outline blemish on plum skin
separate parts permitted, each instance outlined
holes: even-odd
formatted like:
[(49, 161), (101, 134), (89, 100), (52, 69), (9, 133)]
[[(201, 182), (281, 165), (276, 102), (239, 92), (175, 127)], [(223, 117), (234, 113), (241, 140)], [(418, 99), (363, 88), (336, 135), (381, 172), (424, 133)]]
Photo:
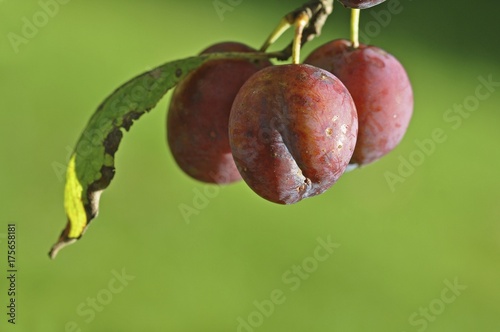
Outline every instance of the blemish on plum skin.
[(305, 189), (311, 185), (311, 180), (309, 178), (305, 178), (304, 181), (305, 182), (298, 187), (297, 188), (297, 192), (305, 191)]
[(383, 68), (385, 67), (385, 63), (382, 60), (375, 56), (367, 56), (367, 60), (369, 60), (369, 62), (368, 63), (377, 67), (378, 68)]
[(333, 132), (332, 128), (327, 128), (325, 131), (326, 136), (328, 136), (328, 137), (332, 135), (333, 133)]

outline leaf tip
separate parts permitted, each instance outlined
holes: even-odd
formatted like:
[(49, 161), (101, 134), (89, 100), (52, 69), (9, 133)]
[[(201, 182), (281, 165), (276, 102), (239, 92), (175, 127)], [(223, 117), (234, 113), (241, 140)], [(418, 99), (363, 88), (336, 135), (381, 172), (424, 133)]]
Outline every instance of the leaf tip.
[(70, 238), (68, 235), (70, 231), (70, 223), (68, 223), (68, 224), (61, 234), (57, 242), (53, 245), (48, 254), (51, 260), (52, 259), (53, 260), (61, 249), (71, 244), (72, 244), (78, 240), (77, 238)]

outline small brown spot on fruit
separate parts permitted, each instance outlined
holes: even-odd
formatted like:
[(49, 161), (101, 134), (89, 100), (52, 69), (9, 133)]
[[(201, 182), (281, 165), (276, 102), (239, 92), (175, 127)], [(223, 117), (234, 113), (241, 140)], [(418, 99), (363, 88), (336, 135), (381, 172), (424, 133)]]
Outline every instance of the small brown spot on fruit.
[(301, 184), (298, 188), (297, 186), (297, 190), (298, 192), (305, 191), (307, 187), (309, 187), (311, 184), (311, 180), (309, 178), (305, 178), (303, 184)]
[(333, 132), (332, 128), (328, 128), (325, 130), (325, 134), (328, 136), (331, 136)]

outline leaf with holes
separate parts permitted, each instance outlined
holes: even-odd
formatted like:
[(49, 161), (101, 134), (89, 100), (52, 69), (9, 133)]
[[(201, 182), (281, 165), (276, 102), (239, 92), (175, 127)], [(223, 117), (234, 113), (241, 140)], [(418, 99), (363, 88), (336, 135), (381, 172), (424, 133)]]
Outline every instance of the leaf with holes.
[(64, 205), (68, 221), (57, 242), (50, 250), (49, 255), (53, 259), (61, 248), (78, 240), (83, 234), (92, 220), (97, 216), (100, 195), (109, 185), (115, 173), (114, 162), (115, 154), (123, 136), (123, 129), (128, 132), (134, 121), (153, 108), (167, 92), (192, 71), (207, 61), (218, 59), (239, 58), (251, 58), (260, 59), (268, 57), (262, 53), (214, 53), (207, 55), (192, 57), (167, 63), (134, 78), (120, 87), (107, 98), (98, 108), (89, 121), (80, 137), (70, 158), (66, 174), (66, 181), (64, 195)]

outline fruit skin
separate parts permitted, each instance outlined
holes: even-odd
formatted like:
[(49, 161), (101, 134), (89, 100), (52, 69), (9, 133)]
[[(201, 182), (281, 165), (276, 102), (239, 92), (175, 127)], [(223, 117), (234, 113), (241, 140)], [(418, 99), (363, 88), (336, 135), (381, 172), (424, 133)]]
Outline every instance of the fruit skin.
[[(202, 182), (223, 184), (238, 181), (241, 177), (234, 163), (232, 156), (228, 138), (228, 121), (232, 103), (239, 89), (248, 78), (256, 72), (265, 67), (272, 65), (268, 60), (258, 61), (242, 59), (222, 59), (207, 62), (191, 73), (183, 81), (179, 83), (172, 95), (167, 118), (167, 141), (175, 160), (181, 169), (190, 176)], [(255, 50), (241, 43), (225, 42), (213, 45), (204, 50), (201, 54), (220, 52), (254, 52)]]
[(372, 7), (381, 3), (385, 1), (386, 0), (339, 0), (345, 7), (359, 9), (364, 9)]
[(352, 48), (350, 41), (339, 39), (326, 44), (313, 51), (304, 62), (324, 69), (334, 74), (343, 82), (350, 92), (356, 105), (359, 121), (359, 130), (356, 148), (350, 164), (365, 165), (375, 161), (394, 149), (400, 142), (405, 134), (413, 112), (413, 93), (410, 81), (403, 67), (396, 58), (379, 48), (373, 46), (361, 45), (356, 49)]
[(307, 65), (283, 65), (266, 68), (252, 76), (241, 88), (233, 104), (229, 122), (229, 137), (234, 159), (243, 178), (250, 188), (265, 199), (282, 204), (293, 204), (305, 198), (320, 194), (333, 185), (343, 173), (349, 162), (355, 146), (358, 125), (355, 106), (349, 93), (343, 84), (331, 74), (321, 69)]

